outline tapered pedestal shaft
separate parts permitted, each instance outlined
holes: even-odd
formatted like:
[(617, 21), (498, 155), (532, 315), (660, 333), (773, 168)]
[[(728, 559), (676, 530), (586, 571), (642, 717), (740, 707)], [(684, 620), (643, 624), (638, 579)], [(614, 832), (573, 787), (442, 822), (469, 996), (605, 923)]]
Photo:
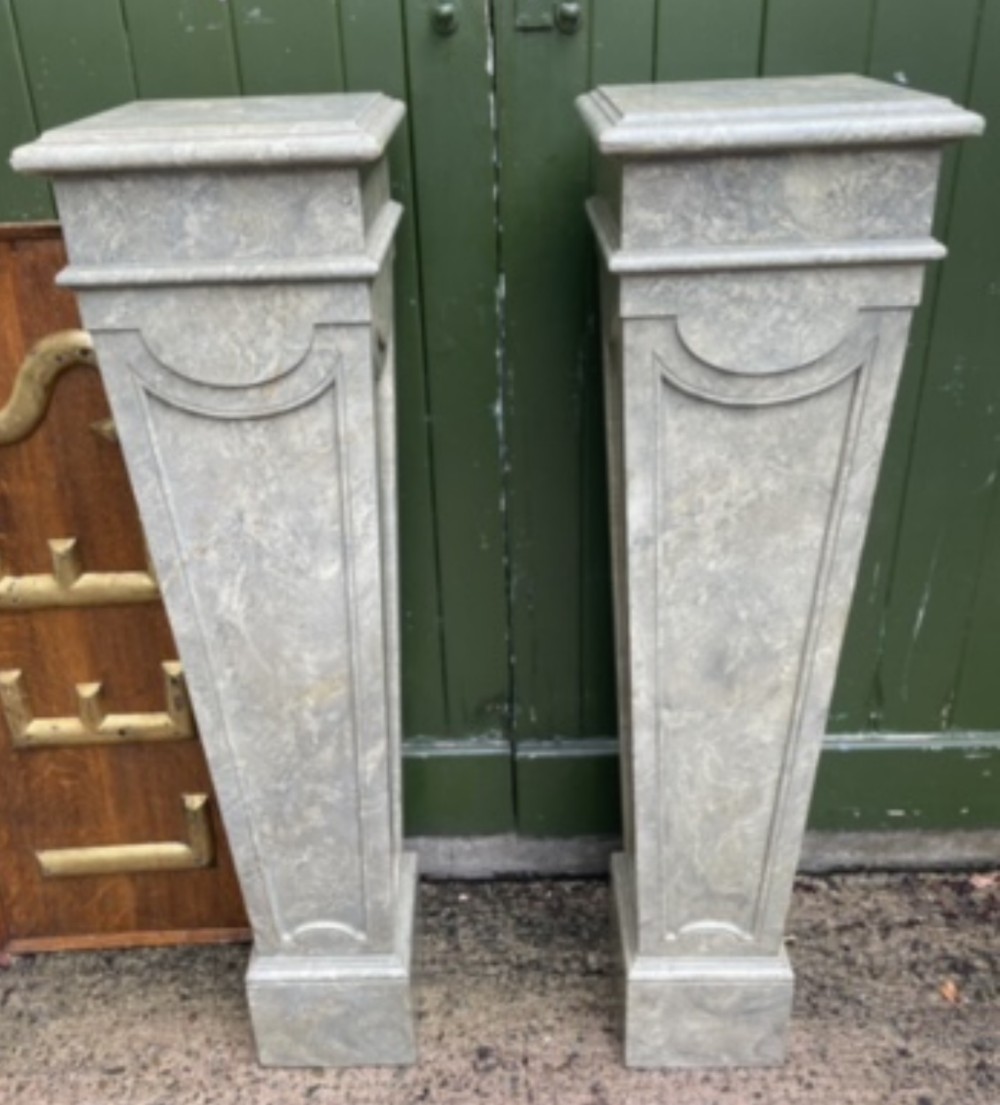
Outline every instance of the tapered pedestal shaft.
[(581, 98), (578, 105), (602, 155), (589, 212), (603, 255), (603, 329), (626, 833), (625, 851), (614, 863), (615, 902), (626, 976), (625, 1052), (631, 1066), (763, 1065), (781, 1060), (791, 1005), (793, 976), (783, 949), (783, 929), (845, 624), (912, 312), (919, 299), (924, 265), (945, 252), (929, 236), (942, 143), (981, 130), (982, 120), (938, 98), (855, 76), (603, 88)]
[(188, 684), (255, 938), (247, 989), (260, 1058), (267, 1065), (406, 1063), (415, 1058), (408, 979), (416, 865), (401, 852), (391, 248), (400, 208), (390, 200), (384, 150), (403, 106), (378, 94), (355, 95), (136, 103), (48, 133), (13, 157), (16, 168), (52, 175), (71, 262), (60, 281), (75, 290), (97, 353)]

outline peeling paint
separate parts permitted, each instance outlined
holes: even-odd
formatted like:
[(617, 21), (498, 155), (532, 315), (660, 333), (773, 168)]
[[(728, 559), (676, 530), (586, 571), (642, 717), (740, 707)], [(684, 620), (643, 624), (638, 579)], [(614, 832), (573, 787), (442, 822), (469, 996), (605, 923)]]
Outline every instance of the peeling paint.
[(496, 432), (500, 477), (499, 500), (498, 506), (503, 534), (502, 564), (505, 582), (506, 610), (504, 631), (507, 666), (507, 700), (505, 706), (505, 728), (514, 728), (515, 700), (515, 660), (512, 633), (512, 605), (515, 587), (508, 529), (509, 513), (510, 450), (507, 435), (506, 313), (507, 300), (505, 274), (503, 267), (503, 227), (500, 202), (501, 155), (500, 150), (496, 74), (496, 35), (492, 0), (483, 0), (486, 37), (485, 71), (489, 79), (488, 109), (492, 147), (492, 167), (493, 173), (492, 198), (497, 264), (494, 304), (497, 333), (495, 353), (496, 395), (492, 410)]
[(910, 699), (910, 678), (916, 643), (922, 630), (933, 589), (935, 574), (937, 569), (945, 536), (943, 533), (938, 535), (929, 565), (919, 604), (914, 621), (901, 679), (900, 696), (904, 702)]
[(244, 19), (245, 24), (250, 25), (269, 25), (274, 24), (275, 20), (271, 17), (264, 14), (262, 8), (258, 6), (248, 10), (245, 14)]

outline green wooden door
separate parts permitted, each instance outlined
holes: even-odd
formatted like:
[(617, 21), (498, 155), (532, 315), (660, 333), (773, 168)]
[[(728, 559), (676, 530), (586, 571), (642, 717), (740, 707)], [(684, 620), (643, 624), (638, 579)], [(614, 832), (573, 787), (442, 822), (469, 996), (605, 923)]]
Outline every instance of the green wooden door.
[[(414, 122), (459, 143), (461, 121), (478, 110), (474, 87), (489, 95), (494, 172), (495, 358), (482, 372), (494, 379), (500, 516), (503, 532), (507, 706), (500, 731), (488, 735), (457, 714), (455, 758), (485, 767), (510, 749), (512, 825), (524, 835), (602, 833), (617, 828), (617, 767), (601, 404), (595, 325), (594, 258), (582, 210), (591, 174), (587, 141), (573, 111), (573, 97), (598, 83), (769, 75), (853, 70), (939, 92), (991, 116), (1000, 96), (998, 0), (848, 0), (588, 0), (577, 6), (529, 0), (495, 0), (488, 6), (460, 2), (453, 34), (435, 35), (433, 2), (408, 4), (411, 83), (446, 57), (471, 51), (474, 75), (433, 103), (411, 100)], [(993, 772), (1000, 764), (1000, 681), (996, 679), (1000, 614), (1000, 507), (994, 482), (1000, 459), (999, 344), (1000, 198), (993, 188), (1000, 146), (994, 127), (987, 138), (949, 157), (936, 228), (952, 245), (952, 259), (932, 273), (914, 334), (848, 638), (811, 820), (822, 828), (972, 827), (1000, 823), (1000, 798)], [(444, 794), (428, 775), (426, 806), (410, 791), (412, 827), (435, 829)], [(444, 637), (462, 650), (478, 640), (444, 617)], [(425, 213), (418, 209), (422, 252), (429, 240)], [(467, 238), (458, 234), (449, 248), (463, 252)], [(492, 622), (467, 608), (481, 626)]]
[[(406, 209), (397, 256), (406, 811), (411, 833), (568, 835), (617, 831), (618, 815), (615, 715), (594, 256), (582, 209), (591, 173), (588, 142), (572, 108), (573, 97), (598, 83), (854, 70), (942, 93), (987, 115), (989, 132), (948, 159), (936, 228), (953, 253), (930, 277), (913, 336), (848, 637), (813, 812), (813, 825), (826, 828), (969, 827), (1000, 824), (995, 772), (1000, 769), (1000, 490), (1000, 192), (1000, 0), (584, 0), (578, 5), (539, 0), (453, 0), (453, 18), (434, 0), (0, 0), (0, 142), (6, 150), (45, 128), (134, 97), (279, 93), (378, 88), (407, 101), (409, 120), (392, 147), (393, 190)], [(13, 177), (0, 166), (0, 221), (52, 218), (45, 185)]]

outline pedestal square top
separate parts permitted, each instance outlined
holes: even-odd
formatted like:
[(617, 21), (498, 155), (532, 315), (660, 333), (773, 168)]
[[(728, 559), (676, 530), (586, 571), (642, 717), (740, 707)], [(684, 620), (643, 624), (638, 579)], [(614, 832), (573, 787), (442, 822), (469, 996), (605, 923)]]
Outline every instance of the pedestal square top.
[(636, 157), (718, 151), (777, 149), (814, 146), (879, 145), (889, 143), (939, 142), (982, 132), (984, 119), (941, 97), (851, 74), (825, 76), (684, 82), (600, 87), (577, 100), (578, 108), (602, 153)]
[(17, 171), (55, 174), (80, 172), (217, 167), (264, 166), (270, 164), (344, 164), (369, 162), (381, 156), (389, 139), (405, 112), (402, 104), (379, 93), (136, 101), (46, 132), (38, 140), (15, 150), (10, 161)]

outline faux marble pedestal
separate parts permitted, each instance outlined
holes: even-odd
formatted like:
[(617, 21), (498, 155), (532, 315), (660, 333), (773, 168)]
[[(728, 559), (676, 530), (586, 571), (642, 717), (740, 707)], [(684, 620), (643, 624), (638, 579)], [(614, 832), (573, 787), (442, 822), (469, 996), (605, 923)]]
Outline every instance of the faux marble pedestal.
[(77, 291), (85, 324), (91, 331), (189, 687), (254, 933), (247, 991), (261, 1062), (271, 1065), (400, 1064), (416, 1057), (408, 982), (416, 863), (401, 851), (391, 272), (391, 245), (400, 210), (389, 198), (384, 148), (404, 109), (380, 94), (356, 95), (135, 103), (48, 133), (13, 156), (15, 168), (52, 175), (71, 262), (60, 281)]
[(771, 1064), (782, 1058), (794, 978), (783, 949), (783, 928), (842, 638), (912, 311), (920, 297), (923, 264), (945, 252), (929, 235), (942, 142), (980, 131), (983, 120), (938, 98), (853, 76), (601, 88), (579, 100), (579, 109), (603, 156), (589, 213), (604, 257), (603, 322), (626, 832), (625, 852), (613, 861), (616, 913), (625, 965), (625, 1061), (639, 1067)]

